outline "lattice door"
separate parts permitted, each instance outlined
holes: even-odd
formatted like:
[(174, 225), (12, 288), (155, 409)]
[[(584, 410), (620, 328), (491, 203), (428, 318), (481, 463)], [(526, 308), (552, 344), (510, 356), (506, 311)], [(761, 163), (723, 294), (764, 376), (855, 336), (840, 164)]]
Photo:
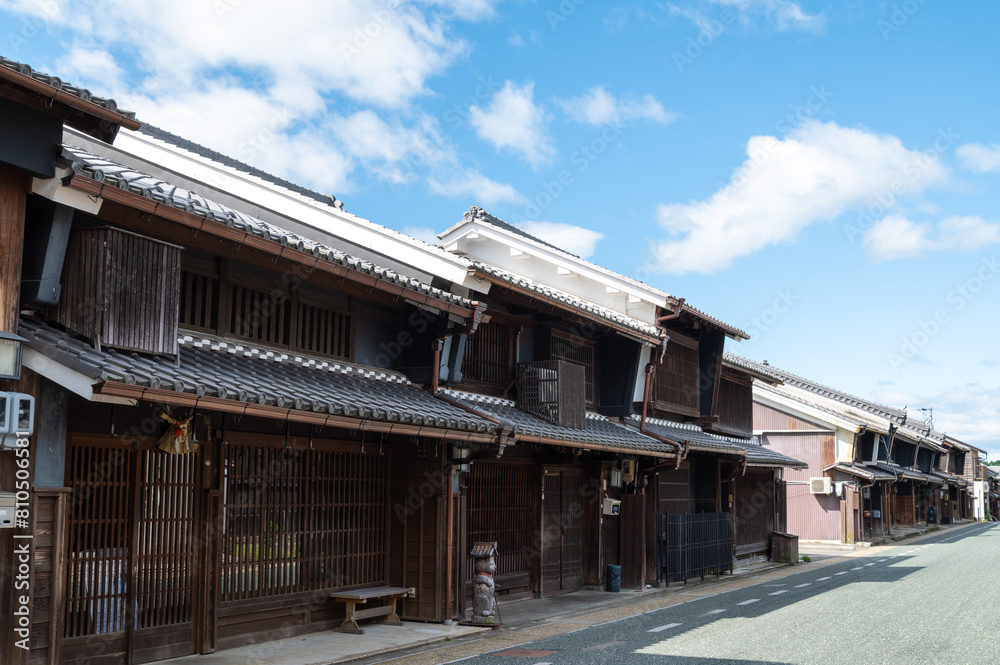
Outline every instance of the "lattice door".
[(577, 590), (583, 586), (582, 563), (582, 518), (584, 511), (582, 492), (583, 474), (581, 470), (566, 469), (557, 471), (545, 471), (542, 536), (542, 594), (549, 594)]
[(199, 541), (196, 537), (197, 492), (201, 453), (173, 456), (156, 450), (154, 440), (75, 439), (71, 447), (68, 474), (73, 496), (70, 507), (63, 661), (78, 663), (132, 663), (147, 662), (191, 653), (192, 614)]

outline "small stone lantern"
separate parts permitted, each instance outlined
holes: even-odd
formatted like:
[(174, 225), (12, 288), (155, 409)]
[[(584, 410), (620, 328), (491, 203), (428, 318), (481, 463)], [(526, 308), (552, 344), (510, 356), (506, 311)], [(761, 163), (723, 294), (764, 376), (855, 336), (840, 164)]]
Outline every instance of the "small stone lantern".
[(474, 575), (473, 580), (473, 611), (470, 623), (474, 625), (490, 626), (495, 627), (500, 625), (495, 596), (495, 586), (493, 578), (496, 568), (497, 542), (475, 542), (469, 555), (474, 559), (473, 566)]

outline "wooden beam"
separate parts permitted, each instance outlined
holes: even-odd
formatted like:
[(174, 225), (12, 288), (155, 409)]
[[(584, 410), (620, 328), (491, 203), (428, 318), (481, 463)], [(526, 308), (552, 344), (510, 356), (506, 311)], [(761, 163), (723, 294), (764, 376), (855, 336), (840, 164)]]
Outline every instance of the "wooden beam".
[(19, 301), (25, 221), (25, 214), (28, 179), (20, 173), (0, 167), (0, 249), (0, 327), (0, 331), (16, 332), (19, 312)]

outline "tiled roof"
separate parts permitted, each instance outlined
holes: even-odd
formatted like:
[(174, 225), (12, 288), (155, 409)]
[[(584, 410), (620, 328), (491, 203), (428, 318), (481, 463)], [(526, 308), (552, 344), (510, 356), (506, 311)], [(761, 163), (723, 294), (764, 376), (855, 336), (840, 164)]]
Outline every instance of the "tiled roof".
[(560, 290), (555, 289), (527, 278), (479, 261), (473, 261), (473, 266), (477, 271), (532, 292), (536, 294), (614, 323), (651, 338), (650, 341), (659, 341), (659, 329), (655, 326), (624, 315), (584, 300)]
[(495, 425), (435, 398), (427, 392), (414, 386), (401, 374), (244, 342), (224, 339), (200, 333), (180, 332), (179, 365), (172, 357), (147, 355), (107, 349), (98, 351), (89, 343), (35, 319), (21, 319), (18, 331), (31, 349), (90, 378), (171, 391), (354, 418), (478, 432), (494, 432)]
[(340, 251), (198, 195), (192, 192), (117, 163), (92, 154), (78, 147), (64, 146), (63, 156), (71, 162), (74, 172), (110, 186), (120, 188), (149, 199), (271, 241), (280, 246), (290, 246), (312, 254), (322, 259), (359, 271), (432, 297), (468, 308), (473, 306), (470, 300)]
[(759, 363), (743, 358), (743, 361), (747, 367), (762, 371), (768, 371), (780, 378), (786, 385), (797, 387), (826, 398), (873, 414), (891, 421), (898, 426), (903, 425), (904, 419), (910, 422), (916, 421), (913, 416), (907, 417), (906, 411), (859, 398), (812, 381), (777, 368), (766, 363)]
[(464, 219), (474, 219), (508, 231), (524, 238), (564, 253), (579, 259), (579, 256), (528, 233), (522, 229), (506, 222), (486, 211), (482, 208), (474, 205), (469, 208), (463, 215)]
[(747, 465), (751, 467), (771, 467), (808, 468), (808, 464), (780, 453), (769, 447), (761, 445), (756, 437), (752, 439), (736, 443), (746, 450), (747, 456)]
[(778, 383), (782, 382), (781, 377), (767, 367), (760, 365), (742, 357), (725, 351), (724, 356), (724, 364), (742, 370), (765, 380)]
[(270, 183), (338, 209), (343, 210), (343, 202), (332, 195), (326, 195), (296, 184), (201, 145), (157, 127), (144, 123), (139, 132), (146, 135), (237, 170), (247, 173)]
[[(704, 431), (698, 426), (693, 424), (647, 417), (646, 422), (646, 431), (679, 443), (686, 444), (697, 449), (720, 452), (742, 456), (746, 454), (743, 444), (745, 440), (713, 434)], [(641, 422), (640, 416), (632, 414), (628, 420), (629, 424), (638, 428)]]
[(84, 101), (89, 102), (126, 118), (135, 119), (135, 113), (118, 108), (117, 103), (112, 99), (95, 96), (87, 89), (77, 87), (63, 81), (55, 76), (33, 70), (29, 65), (0, 56), (0, 67), (17, 72), (34, 80), (76, 97)]
[(588, 412), (586, 416), (586, 428), (581, 430), (561, 427), (518, 409), (514, 401), (453, 390), (442, 390), (441, 393), (501, 422), (508, 428), (514, 430), (515, 438), (530, 437), (574, 443), (617, 451), (651, 452), (662, 454), (673, 454), (676, 447), (643, 435), (634, 430), (615, 423), (598, 414)]
[(798, 391), (786, 389), (784, 386), (768, 385), (757, 384), (753, 385), (755, 393), (766, 397), (769, 392), (798, 402), (825, 413), (846, 421), (855, 426), (868, 426), (869, 424), (839, 409), (835, 409), (811, 399), (807, 399)]

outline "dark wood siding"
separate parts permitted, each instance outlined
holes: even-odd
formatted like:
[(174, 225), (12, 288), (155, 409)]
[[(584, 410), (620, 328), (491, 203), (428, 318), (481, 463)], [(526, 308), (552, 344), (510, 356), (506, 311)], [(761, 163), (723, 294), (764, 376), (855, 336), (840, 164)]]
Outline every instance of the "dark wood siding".
[(765, 553), (769, 547), (770, 534), (775, 530), (774, 519), (775, 510), (773, 473), (769, 470), (763, 471), (751, 469), (733, 482), (734, 501), (733, 508), (734, 545), (737, 556)]
[(753, 431), (753, 407), (751, 378), (740, 375), (735, 375), (724, 369), (720, 385), (719, 404), (718, 412), (719, 418), (718, 427), (729, 432), (750, 435)]
[(663, 362), (656, 368), (651, 393), (651, 400), (655, 410), (667, 414), (678, 414), (696, 417), (700, 416), (699, 363), (698, 341), (671, 332)]
[(59, 304), (50, 311), (51, 318), (58, 323), (103, 345), (153, 353), (177, 354), (177, 333), (181, 270), (181, 248), (176, 246), (110, 227), (75, 230), (70, 237), (62, 278), (63, 291)]

